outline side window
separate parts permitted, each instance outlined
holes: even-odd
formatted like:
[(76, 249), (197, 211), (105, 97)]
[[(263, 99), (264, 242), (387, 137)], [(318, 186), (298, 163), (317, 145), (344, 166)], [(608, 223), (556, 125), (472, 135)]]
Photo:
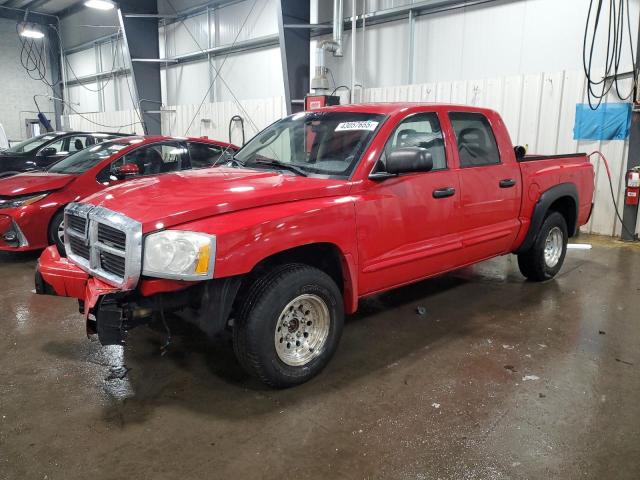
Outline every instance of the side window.
[(456, 137), (461, 167), (473, 167), (500, 164), (500, 158), (499, 152), (493, 131), (487, 119), (484, 115), (477, 113), (457, 112), (459, 113), (450, 113), (449, 117), (453, 127)]
[(433, 162), (433, 170), (441, 170), (447, 168), (447, 164), (443, 136), (440, 124), (436, 113), (423, 113), (410, 116), (404, 120), (398, 125), (385, 145), (382, 162), (390, 152), (396, 149), (410, 147), (419, 147), (427, 149), (432, 156)]
[(183, 145), (176, 143), (159, 143), (146, 146), (143, 146), (112, 162), (110, 166), (110, 174), (115, 174), (118, 168), (127, 164), (134, 164), (138, 167), (140, 176), (154, 175), (182, 170), (185, 159), (186, 150)]
[[(210, 167), (217, 163), (221, 155), (225, 149), (217, 145), (193, 142), (188, 143), (188, 149), (190, 158), (191, 168), (197, 169)], [(228, 150), (233, 153), (232, 149)]]
[(65, 138), (60, 138), (60, 139), (42, 148), (53, 148), (56, 150), (56, 154), (64, 151), (64, 142)]
[(88, 141), (88, 137), (85, 135), (74, 135), (68, 138), (68, 153), (74, 153), (78, 151), (82, 150), (89, 145)]

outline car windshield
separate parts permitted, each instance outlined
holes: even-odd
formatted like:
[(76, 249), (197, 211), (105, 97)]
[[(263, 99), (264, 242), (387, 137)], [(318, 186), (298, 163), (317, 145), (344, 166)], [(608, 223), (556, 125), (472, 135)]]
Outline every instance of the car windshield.
[(69, 156), (51, 166), (47, 171), (51, 173), (66, 174), (77, 174), (84, 173), (112, 155), (129, 146), (130, 142), (114, 141), (107, 141), (85, 149)]
[(333, 178), (347, 178), (354, 169), (369, 142), (384, 119), (383, 115), (347, 112), (303, 112), (283, 119), (268, 127), (252, 139), (233, 158), (246, 167), (285, 169), (299, 174), (327, 176)]
[(42, 145), (50, 141), (55, 139), (58, 135), (50, 134), (44, 134), (29, 139), (15, 145), (3, 151), (5, 152), (16, 153), (27, 153), (32, 151), (36, 149)]

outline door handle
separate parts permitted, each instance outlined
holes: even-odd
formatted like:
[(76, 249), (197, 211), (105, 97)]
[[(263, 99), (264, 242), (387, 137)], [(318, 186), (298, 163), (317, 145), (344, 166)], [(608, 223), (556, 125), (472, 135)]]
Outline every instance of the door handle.
[(446, 187), (448, 188), (437, 189), (433, 191), (433, 198), (437, 199), (449, 197), (453, 196), (455, 193), (455, 188), (451, 187)]
[(500, 188), (509, 188), (515, 186), (516, 182), (515, 180), (511, 179), (502, 179), (504, 180), (500, 180), (499, 184)]

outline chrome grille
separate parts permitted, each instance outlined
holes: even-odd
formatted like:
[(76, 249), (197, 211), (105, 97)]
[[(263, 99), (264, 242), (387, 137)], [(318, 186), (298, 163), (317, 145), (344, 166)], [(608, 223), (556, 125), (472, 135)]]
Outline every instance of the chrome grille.
[(110, 284), (127, 290), (135, 287), (140, 276), (142, 256), (142, 229), (141, 224), (123, 215), (105, 208), (84, 204), (72, 203), (65, 210), (65, 244), (69, 260), (90, 274)]
[(100, 260), (101, 268), (105, 271), (118, 276), (119, 277), (124, 277), (125, 273), (125, 258), (120, 256), (111, 254), (107, 252), (100, 252)]
[(69, 228), (70, 228), (79, 233), (85, 234), (86, 230), (86, 225), (87, 223), (86, 218), (84, 218), (77, 216), (70, 216), (69, 219)]
[(111, 246), (120, 250), (125, 250), (126, 244), (126, 233), (120, 230), (116, 229), (104, 224), (98, 224), (98, 241), (107, 245)]
[(71, 248), (72, 252), (86, 260), (90, 260), (90, 250), (88, 245), (85, 245), (85, 242), (81, 239), (70, 235), (69, 241)]

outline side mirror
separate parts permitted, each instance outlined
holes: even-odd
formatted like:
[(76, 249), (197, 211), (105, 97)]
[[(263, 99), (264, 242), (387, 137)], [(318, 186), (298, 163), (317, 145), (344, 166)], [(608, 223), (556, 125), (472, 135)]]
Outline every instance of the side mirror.
[(398, 148), (387, 155), (386, 164), (386, 173), (394, 175), (403, 173), (422, 172), (427, 172), (433, 169), (433, 161), (431, 153), (424, 148), (416, 147)]
[(40, 156), (46, 157), (53, 156), (57, 154), (57, 152), (56, 148), (52, 147), (46, 147), (40, 151)]
[(116, 179), (121, 180), (140, 175), (140, 170), (137, 164), (133, 163), (129, 163), (119, 167), (114, 171)]
[(525, 156), (527, 152), (526, 148), (523, 146), (516, 146), (515, 145), (514, 150), (517, 162), (518, 161), (522, 160)]

